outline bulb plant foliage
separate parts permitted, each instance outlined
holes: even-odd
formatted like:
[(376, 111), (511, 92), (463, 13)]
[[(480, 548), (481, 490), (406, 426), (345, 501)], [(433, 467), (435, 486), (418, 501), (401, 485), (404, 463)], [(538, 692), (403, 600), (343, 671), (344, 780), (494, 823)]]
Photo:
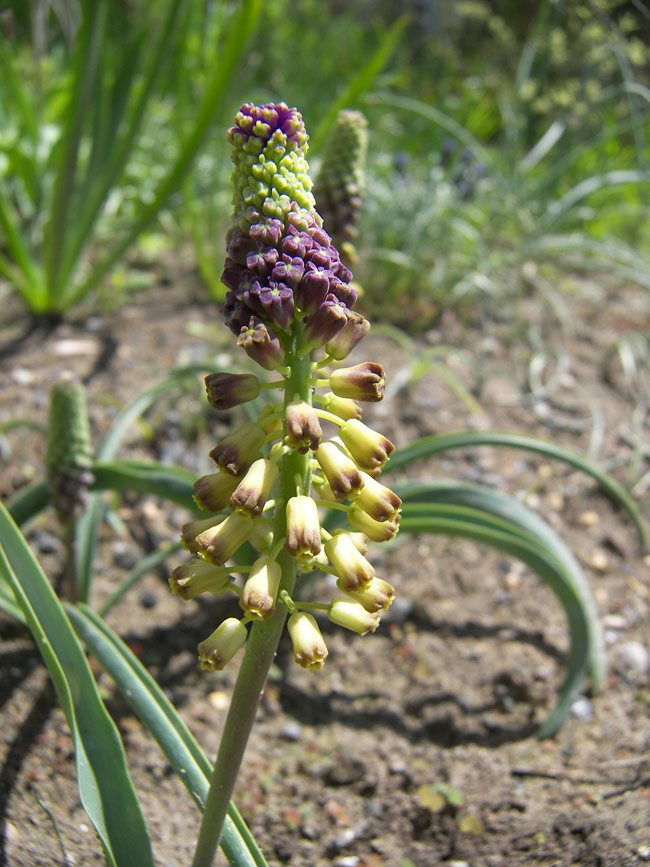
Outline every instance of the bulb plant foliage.
[[(256, 421), (245, 422), (210, 452), (217, 471), (197, 479), (194, 488), (196, 504), (214, 515), (182, 527), (182, 543), (194, 558), (171, 573), (171, 590), (186, 600), (204, 592), (237, 592), (243, 617), (226, 619), (199, 646), (199, 659), (205, 669), (222, 669), (246, 641), (248, 623), (289, 614), (288, 628), (297, 664), (312, 671), (322, 668), (328, 652), (312, 610), (321, 608), (332, 622), (363, 635), (376, 629), (382, 612), (393, 600), (393, 587), (377, 574), (366, 556), (368, 539), (383, 541), (392, 538), (399, 528), (401, 499), (376, 479), (394, 447), (388, 439), (362, 422), (362, 403), (382, 400), (385, 386), (384, 368), (373, 360), (347, 366), (348, 355), (369, 330), (369, 322), (353, 308), (357, 298), (351, 274), (317, 213), (306, 156), (308, 139), (300, 112), (283, 104), (243, 105), (228, 133), (233, 158), (233, 224), (227, 236), (227, 254), (222, 279), (228, 290), (222, 312), (240, 347), (271, 376), (269, 382), (252, 374), (214, 373), (205, 378), (208, 401), (216, 410), (226, 410), (257, 397), (262, 389), (275, 393)], [(338, 595), (324, 602), (300, 602), (300, 576), (316, 569), (336, 575)], [(319, 506), (338, 508), (346, 512), (348, 527), (331, 535), (319, 523)], [(228, 562), (247, 540), (258, 553), (253, 562), (228, 567)], [(363, 117), (351, 112), (346, 124), (366, 132)], [(246, 576), (242, 586), (229, 573)]]

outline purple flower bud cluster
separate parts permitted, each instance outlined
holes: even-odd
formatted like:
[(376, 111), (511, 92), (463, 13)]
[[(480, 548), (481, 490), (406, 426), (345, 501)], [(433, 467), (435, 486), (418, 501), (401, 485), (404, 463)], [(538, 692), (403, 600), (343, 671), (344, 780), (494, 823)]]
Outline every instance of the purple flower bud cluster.
[(306, 144), (308, 138), (301, 114), (294, 108), (289, 108), (285, 102), (259, 105), (245, 103), (235, 117), (235, 125), (228, 130), (228, 137), (231, 142), (237, 137), (246, 138), (253, 136), (267, 142), (278, 129), (288, 140), (293, 141), (301, 148)]
[[(319, 226), (315, 216), (293, 203), (285, 227), (280, 219), (262, 217), (245, 233), (237, 228), (230, 229), (227, 238), (227, 256), (221, 281), (229, 288), (222, 310), (229, 328), (238, 336), (243, 329), (248, 329), (252, 316), (260, 319), (273, 329), (289, 330), (298, 309), (308, 325), (313, 321), (312, 330), (321, 331), (320, 320), (326, 321), (321, 345), (329, 340), (346, 325), (346, 314), (356, 302), (357, 292), (350, 284), (353, 275), (343, 263), (327, 232)], [(336, 319), (328, 315), (329, 308), (336, 308)]]

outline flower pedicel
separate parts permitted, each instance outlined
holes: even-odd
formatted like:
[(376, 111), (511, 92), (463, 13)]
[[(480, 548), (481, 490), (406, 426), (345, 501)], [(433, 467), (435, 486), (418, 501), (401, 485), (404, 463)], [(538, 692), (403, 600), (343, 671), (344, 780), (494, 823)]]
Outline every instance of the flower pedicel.
[[(353, 308), (358, 294), (316, 207), (306, 156), (308, 137), (299, 111), (283, 104), (243, 105), (228, 133), (233, 158), (233, 224), (227, 236), (227, 254), (222, 279), (228, 290), (222, 312), (240, 347), (267, 373), (263, 379), (249, 373), (215, 372), (206, 377), (207, 398), (215, 410), (228, 410), (269, 390), (275, 395), (255, 422), (248, 421), (210, 451), (217, 470), (197, 480), (194, 493), (197, 504), (214, 516), (184, 525), (181, 538), (193, 558), (172, 573), (172, 590), (186, 600), (205, 592), (238, 592), (243, 618), (229, 618), (198, 646), (201, 666), (211, 670), (223, 668), (247, 640), (249, 622), (263, 624), (286, 615), (296, 663), (310, 670), (320, 670), (328, 654), (315, 615), (319, 609), (330, 621), (363, 635), (374, 630), (393, 597), (393, 587), (377, 575), (366, 555), (367, 536), (376, 542), (392, 538), (398, 530), (400, 499), (375, 479), (394, 448), (388, 439), (362, 423), (360, 401), (376, 402), (384, 397), (385, 377), (381, 365), (371, 361), (346, 367), (341, 364), (368, 331), (369, 323)], [(319, 567), (335, 575), (340, 596), (323, 602), (300, 602), (300, 575)], [(320, 526), (319, 505), (333, 505), (347, 513), (348, 528), (331, 535)], [(259, 552), (249, 565), (227, 564), (246, 540)], [(247, 577), (243, 584), (232, 579), (230, 572)]]

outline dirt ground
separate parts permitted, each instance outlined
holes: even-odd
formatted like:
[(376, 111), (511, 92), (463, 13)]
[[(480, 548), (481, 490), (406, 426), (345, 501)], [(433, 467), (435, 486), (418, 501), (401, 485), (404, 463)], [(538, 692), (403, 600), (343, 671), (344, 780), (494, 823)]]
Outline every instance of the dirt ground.
[[(448, 453), (408, 468), (408, 476), (455, 478), (487, 484), (522, 499), (551, 523), (578, 556), (593, 589), (605, 632), (610, 672), (599, 695), (582, 697), (558, 735), (540, 743), (534, 733), (551, 708), (562, 677), (568, 638), (562, 610), (552, 593), (519, 563), (471, 542), (428, 536), (405, 538), (394, 548), (372, 552), (377, 573), (394, 583), (399, 596), (376, 634), (362, 638), (324, 624), (330, 656), (322, 673), (308, 673), (294, 665), (287, 637), (282, 641), (234, 797), (271, 865), (298, 867), (392, 867), (550, 865), (629, 865), (650, 862), (650, 560), (639, 552), (633, 526), (588, 479), (568, 468), (518, 451), (482, 448)], [(439, 326), (416, 339), (410, 352), (377, 328), (365, 341), (358, 357), (382, 361), (391, 383), (386, 400), (365, 416), (399, 445), (425, 434), (480, 427), (529, 433), (589, 452), (632, 489), (648, 520), (650, 440), (648, 366), (624, 369), (614, 344), (633, 330), (650, 334), (649, 298), (634, 287), (606, 288), (583, 279), (566, 297), (564, 329), (539, 297), (525, 297), (479, 319), (446, 314)], [(97, 443), (121, 408), (175, 365), (211, 356), (227, 370), (239, 360), (216, 311), (186, 273), (175, 281), (135, 295), (127, 306), (26, 335), (28, 323), (13, 300), (5, 298), (1, 314), (0, 423), (20, 417), (45, 424), (48, 388), (61, 370), (72, 370), (87, 381), (93, 437)], [(77, 797), (72, 748), (63, 717), (28, 632), (0, 616), (0, 863), (12, 867), (103, 864), (100, 846)], [(149, 575), (112, 611), (108, 622), (123, 636), (164, 688), (210, 757), (216, 752), (237, 665), (210, 675), (196, 665), (196, 644), (235, 608), (230, 600), (181, 602), (168, 592), (168, 568)], [(100, 671), (99, 684), (123, 737), (160, 867), (186, 867), (199, 824), (197, 810), (142, 726)], [(198, 392), (175, 404), (163, 400), (131, 434), (120, 456), (154, 459), (205, 473), (209, 448), (225, 433), (228, 416), (207, 411)], [(131, 496), (117, 508), (124, 525), (103, 528), (93, 601), (99, 604), (146, 551), (176, 537), (185, 513), (152, 498)], [(41, 474), (45, 440), (38, 430), (19, 428), (5, 433), (0, 483), (3, 498)], [(428, 350), (443, 343), (455, 349), (444, 364), (481, 404), (482, 414), (472, 413), (434, 369), (419, 367)], [(29, 526), (28, 538), (49, 574), (56, 574), (61, 548), (50, 515)], [(447, 801), (433, 794), (444, 783)]]

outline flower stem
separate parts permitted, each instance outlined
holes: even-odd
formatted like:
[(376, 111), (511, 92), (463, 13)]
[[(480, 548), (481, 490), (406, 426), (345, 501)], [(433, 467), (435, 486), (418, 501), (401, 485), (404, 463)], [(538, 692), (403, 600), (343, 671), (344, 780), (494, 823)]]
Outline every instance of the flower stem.
[[(288, 608), (283, 604), (278, 606), (272, 618), (252, 624), (227, 716), (204, 810), (192, 867), (212, 867), (225, 817), (255, 718), (259, 702), (285, 623)], [(311, 360), (297, 358), (296, 346), (300, 344), (302, 324), (296, 323), (292, 337), (285, 347), (285, 356), (291, 371), (285, 383), (285, 406), (297, 395), (311, 405), (310, 370)], [(311, 473), (308, 456), (293, 451), (284, 456), (281, 467), (279, 500), (284, 503), (293, 496), (297, 477), (301, 478), (303, 490), (309, 490)], [(297, 574), (297, 561), (282, 550), (277, 559), (283, 570), (279, 592), (292, 593)], [(275, 508), (274, 540), (277, 544), (286, 534), (286, 514), (284, 508)]]

